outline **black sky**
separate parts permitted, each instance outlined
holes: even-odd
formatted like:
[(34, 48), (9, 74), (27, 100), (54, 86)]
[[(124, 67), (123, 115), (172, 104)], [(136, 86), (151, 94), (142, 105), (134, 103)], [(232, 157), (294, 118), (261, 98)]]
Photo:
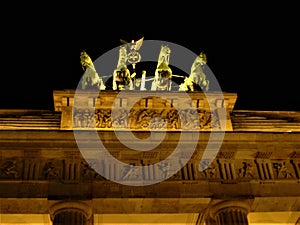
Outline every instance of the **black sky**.
[(207, 64), (217, 79), (223, 91), (237, 93), (238, 97), (235, 109), (266, 110), (290, 110), (300, 111), (299, 62), (299, 36), (298, 32), (299, 20), (293, 6), (288, 7), (279, 5), (271, 5), (264, 7), (257, 5), (245, 6), (235, 5), (235, 10), (228, 5), (228, 10), (219, 5), (202, 12), (199, 8), (189, 11), (188, 7), (183, 8), (179, 6), (175, 9), (159, 10), (154, 7), (148, 12), (136, 11), (128, 6), (123, 13), (117, 11), (100, 8), (94, 9), (93, 13), (85, 9), (69, 15), (63, 11), (44, 11), (45, 9), (37, 11), (25, 11), (8, 24), (2, 20), (2, 68), (1, 75), (0, 108), (27, 109), (53, 109), (52, 90), (75, 89), (83, 73), (80, 63), (80, 51), (85, 50), (94, 61), (103, 54), (120, 45), (120, 38), (130, 41), (139, 39), (143, 36), (146, 40), (160, 40), (174, 43), (182, 46), (198, 54), (203, 50), (207, 55)]

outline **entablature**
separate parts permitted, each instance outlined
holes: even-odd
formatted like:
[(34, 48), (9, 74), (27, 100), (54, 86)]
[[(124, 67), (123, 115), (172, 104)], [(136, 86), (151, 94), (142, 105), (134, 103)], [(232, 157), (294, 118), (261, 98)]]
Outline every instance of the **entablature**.
[(74, 90), (56, 90), (53, 92), (54, 98), (54, 110), (62, 113), (61, 122), (61, 129), (65, 130), (76, 129), (118, 130), (127, 129), (141, 131), (149, 129), (156, 130), (184, 130), (221, 131), (232, 131), (232, 126), (230, 116), (237, 98), (236, 93), (209, 92), (195, 91), (191, 92), (173, 91), (108, 91)]

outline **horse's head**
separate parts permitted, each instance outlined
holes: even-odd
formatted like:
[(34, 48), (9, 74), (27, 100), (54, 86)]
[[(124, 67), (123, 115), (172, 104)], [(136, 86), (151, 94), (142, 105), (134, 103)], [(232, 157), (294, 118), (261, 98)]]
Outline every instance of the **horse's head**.
[(191, 68), (191, 72), (189, 76), (190, 80), (195, 84), (200, 86), (202, 89), (207, 90), (208, 90), (209, 85), (209, 81), (206, 79), (206, 75), (203, 70), (204, 66), (207, 62), (207, 58), (205, 53), (203, 52), (201, 52), (196, 58), (193, 63)]
[(106, 88), (105, 84), (104, 84), (102, 79), (97, 72), (95, 68), (92, 60), (88, 54), (84, 51), (82, 51), (80, 55), (80, 60), (83, 70), (85, 71), (83, 76), (81, 80), (81, 88), (84, 89), (98, 89), (105, 90)]
[(93, 67), (93, 62), (88, 54), (83, 50), (80, 55), (80, 61), (83, 68), (85, 71), (88, 67), (89, 68)]
[(207, 59), (205, 53), (201, 52), (195, 59), (192, 65), (191, 70), (191, 74), (195, 75), (196, 74), (200, 75), (199, 74), (203, 73), (203, 68), (206, 63), (207, 63)]

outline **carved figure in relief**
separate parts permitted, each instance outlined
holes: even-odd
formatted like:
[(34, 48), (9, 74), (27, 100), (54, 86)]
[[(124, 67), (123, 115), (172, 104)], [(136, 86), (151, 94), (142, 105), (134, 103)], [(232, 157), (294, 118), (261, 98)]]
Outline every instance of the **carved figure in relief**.
[(49, 162), (47, 162), (44, 167), (43, 170), (44, 175), (46, 179), (56, 178), (59, 177), (59, 170), (57, 166), (51, 161)]
[(128, 165), (126, 169), (123, 172), (121, 176), (121, 179), (124, 180), (136, 180), (140, 178), (140, 176), (139, 172), (138, 167), (137, 167), (133, 165)]
[(84, 110), (82, 117), (82, 126), (85, 127), (92, 127), (94, 126), (93, 119), (94, 115), (88, 110), (86, 110), (88, 109)]
[(221, 128), (220, 122), (218, 116), (217, 117), (216, 113), (212, 112), (211, 111), (210, 118), (211, 123), (210, 121), (210, 127), (216, 130), (220, 130)]
[(176, 109), (170, 109), (167, 114), (166, 116), (166, 120), (167, 126), (169, 129), (180, 129), (180, 126), (179, 115)]
[(171, 170), (171, 163), (167, 161), (166, 161), (161, 165), (162, 164), (157, 164), (161, 172), (162, 172), (163, 176), (165, 179), (171, 176), (172, 175)]
[(96, 110), (94, 117), (95, 121), (95, 127), (97, 128), (101, 128), (103, 123), (104, 115), (104, 110), (102, 109), (98, 109), (100, 110)]
[(82, 109), (78, 109), (74, 112), (73, 121), (73, 127), (82, 128), (91, 128), (95, 127), (95, 116), (93, 112), (91, 112), (87, 109), (83, 110)]
[(80, 55), (80, 60), (82, 67), (85, 72), (81, 80), (81, 87), (83, 90), (88, 89), (92, 89), (105, 90), (106, 88), (105, 84), (104, 84), (102, 79), (97, 72), (94, 66), (93, 62), (88, 54), (84, 51), (82, 51)]
[(96, 111), (94, 116), (96, 127), (97, 128), (111, 128), (112, 126), (111, 114), (111, 110), (107, 109), (100, 109)]
[(242, 167), (238, 169), (238, 176), (241, 178), (253, 178), (254, 176), (254, 168), (252, 164), (251, 163), (243, 162), (243, 166)]
[(78, 110), (74, 112), (73, 121), (73, 127), (82, 127), (81, 121), (82, 113), (80, 109), (78, 109)]
[(128, 118), (128, 123), (131, 129), (132, 128), (137, 128), (138, 126), (137, 122), (138, 120), (138, 116), (140, 112), (141, 111), (132, 108), (129, 113)]
[(201, 171), (205, 178), (216, 178), (217, 176), (218, 169), (217, 165), (211, 164), (210, 165), (210, 160), (203, 159), (199, 164), (199, 166), (198, 170)]
[(182, 129), (199, 129), (199, 116), (197, 111), (188, 109), (184, 109), (186, 110), (181, 110), (181, 125)]
[(83, 177), (84, 178), (92, 179), (97, 178), (103, 179), (102, 176), (99, 175), (95, 170), (91, 168), (91, 165), (84, 161), (81, 161), (81, 166), (82, 166), (81, 170), (81, 174)]
[(111, 112), (109, 109), (105, 109), (107, 110), (104, 110), (103, 119), (103, 123), (102, 127), (110, 128), (112, 127)]
[(139, 112), (136, 124), (138, 124), (141, 128), (145, 129), (149, 128), (151, 117), (152, 119), (153, 110), (147, 109), (141, 109), (140, 114)]
[[(99, 109), (94, 112), (86, 109), (85, 110), (79, 109), (78, 109), (74, 112), (73, 121), (73, 127), (80, 128), (111, 128), (112, 126), (111, 114), (111, 110), (107, 109)], [(118, 118), (122, 120), (122, 124), (126, 123), (123, 118), (124, 117), (124, 113), (123, 113), (121, 118)]]
[(151, 119), (150, 122), (149, 128), (152, 129), (166, 129), (166, 127), (167, 127), (165, 122), (163, 121), (165, 120), (160, 117), (155, 117)]
[(200, 111), (198, 112), (199, 116), (199, 122), (200, 128), (205, 129), (203, 128), (207, 129), (205, 128), (210, 129), (211, 127), (211, 114), (208, 112), (202, 112)]
[(127, 110), (123, 109), (122, 109), (115, 111), (115, 113), (113, 115), (112, 119), (112, 123), (114, 128), (127, 128), (128, 126), (128, 114)]
[(12, 159), (7, 161), (1, 166), (1, 174), (3, 174), (7, 176), (11, 176), (15, 178), (19, 177), (18, 176), (18, 173), (16, 165), (17, 164), (16, 160)]
[(217, 174), (217, 166), (209, 166), (208, 168), (204, 170), (205, 177), (208, 178), (216, 178)]
[(249, 177), (253, 178), (254, 176), (254, 168), (252, 164), (248, 163), (247, 164), (245, 170), (245, 177)]
[(286, 165), (286, 162), (278, 162), (280, 163), (275, 163), (273, 164), (276, 171), (277, 177), (280, 178), (292, 178), (293, 176), (293, 175), (288, 169)]

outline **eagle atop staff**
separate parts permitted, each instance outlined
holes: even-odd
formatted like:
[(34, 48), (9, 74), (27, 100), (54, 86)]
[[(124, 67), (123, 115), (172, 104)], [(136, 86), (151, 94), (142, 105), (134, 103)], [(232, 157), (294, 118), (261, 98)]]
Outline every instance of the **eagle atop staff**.
[(120, 39), (120, 42), (125, 45), (130, 49), (128, 50), (134, 51), (132, 50), (137, 51), (140, 49), (140, 48), (143, 42), (144, 38), (143, 36), (141, 39), (140, 37), (140, 39), (136, 41), (132, 40), (131, 42), (128, 42), (122, 39)]
[(141, 47), (144, 39), (144, 37), (143, 37), (136, 41), (132, 40), (131, 42), (128, 42), (122, 39), (120, 39), (121, 43), (126, 46), (127, 49), (128, 47), (129, 52), (127, 56), (128, 56), (128, 62), (132, 64), (133, 66), (133, 68), (135, 68), (135, 64), (139, 62), (141, 60), (141, 56), (138, 51)]

